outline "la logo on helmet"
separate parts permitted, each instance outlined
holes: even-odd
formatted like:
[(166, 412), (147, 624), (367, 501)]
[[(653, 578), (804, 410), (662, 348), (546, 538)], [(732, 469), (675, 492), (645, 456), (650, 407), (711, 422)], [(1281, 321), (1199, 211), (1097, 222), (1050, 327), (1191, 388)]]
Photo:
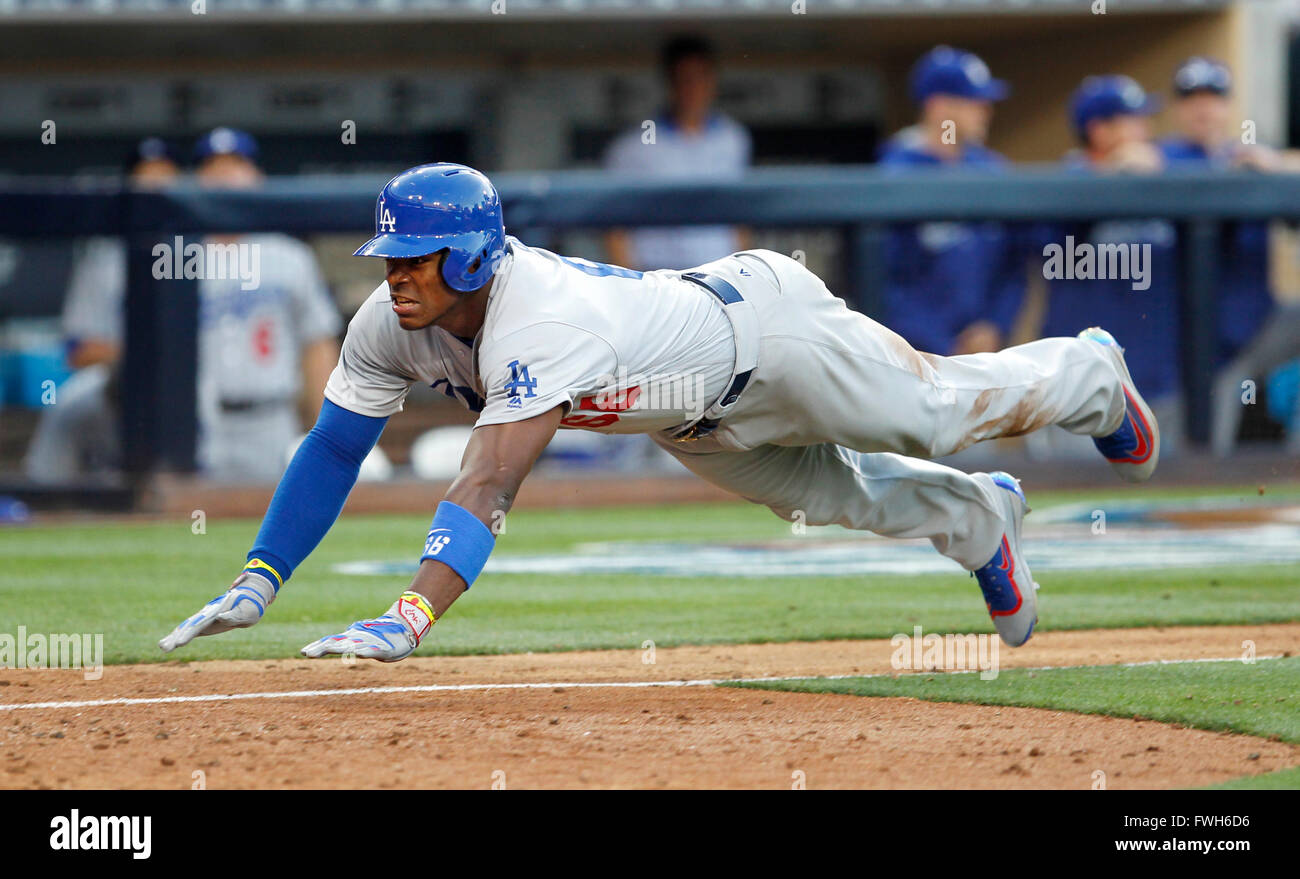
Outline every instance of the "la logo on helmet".
[(379, 216), (378, 229), (381, 232), (396, 232), (395, 216), (386, 207), (384, 199), (381, 199)]

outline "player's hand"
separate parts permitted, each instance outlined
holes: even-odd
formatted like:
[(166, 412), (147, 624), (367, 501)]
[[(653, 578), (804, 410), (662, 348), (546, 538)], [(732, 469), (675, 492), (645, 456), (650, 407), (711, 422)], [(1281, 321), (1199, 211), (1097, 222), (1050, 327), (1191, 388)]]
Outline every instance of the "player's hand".
[(1233, 165), (1244, 169), (1268, 173), (1282, 170), (1280, 157), (1275, 151), (1265, 146), (1256, 144), (1257, 145), (1242, 145), (1235, 152), (1233, 156)]
[(423, 597), (407, 591), (392, 605), (387, 613), (377, 618), (355, 622), (345, 632), (324, 637), (303, 647), (301, 651), (306, 657), (316, 658), (331, 654), (347, 654), (389, 662), (395, 662), (405, 658), (413, 652), (436, 619)]
[(964, 328), (955, 339), (953, 345), (953, 355), (961, 355), (994, 352), (1000, 348), (1001, 340), (1001, 333), (997, 326), (991, 322), (981, 320), (973, 323)]
[(270, 603), (274, 600), (276, 592), (270, 581), (260, 575), (244, 571), (234, 582), (225, 593), (208, 602), (198, 613), (185, 620), (158, 643), (164, 653), (186, 644), (197, 636), (218, 634), (232, 629), (252, 626), (262, 617)]
[(1162, 170), (1164, 163), (1162, 155), (1153, 144), (1143, 141), (1135, 141), (1119, 145), (1102, 163), (1113, 170), (1125, 172), (1154, 173)]

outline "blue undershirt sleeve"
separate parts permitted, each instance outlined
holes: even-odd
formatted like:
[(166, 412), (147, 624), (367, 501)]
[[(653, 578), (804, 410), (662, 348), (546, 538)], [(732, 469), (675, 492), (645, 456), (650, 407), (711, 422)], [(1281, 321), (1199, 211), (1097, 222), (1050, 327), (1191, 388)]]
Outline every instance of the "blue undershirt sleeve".
[(246, 569), (270, 579), (277, 590), (303, 560), (313, 551), (336, 520), (357, 478), (361, 464), (374, 446), (387, 421), (386, 417), (373, 417), (356, 414), (325, 399), (316, 423), (301, 444), (278, 484), (248, 558)]

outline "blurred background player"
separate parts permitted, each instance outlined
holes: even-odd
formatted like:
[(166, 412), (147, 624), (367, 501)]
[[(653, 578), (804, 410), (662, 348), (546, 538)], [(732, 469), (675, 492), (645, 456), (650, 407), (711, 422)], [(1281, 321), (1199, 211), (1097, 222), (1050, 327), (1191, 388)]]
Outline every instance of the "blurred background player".
[[(250, 250), (260, 269), (260, 284), (249, 290), (241, 278), (206, 278), (200, 282), (198, 389), (199, 439), (197, 457), (201, 472), (216, 479), (261, 481), (278, 479), (287, 460), (287, 450), (318, 411), (326, 380), (338, 360), (341, 321), (310, 248), (298, 240), (278, 233), (204, 239), (207, 243), (233, 243)], [(259, 147), (249, 134), (229, 128), (217, 128), (200, 138), (195, 147), (196, 177), (200, 185), (211, 189), (259, 187), (264, 177), (256, 162)]]
[[(1048, 225), (1048, 241), (1065, 248), (1072, 238), (1073, 245), (1116, 246), (1143, 259), (1144, 278), (1136, 278), (1137, 265), (1129, 262), (1130, 277), (1049, 278), (1048, 301), (1042, 335), (1050, 337), (1069, 327), (1107, 326), (1124, 344), (1127, 363), (1162, 426), (1162, 455), (1175, 451), (1182, 426), (1180, 395), (1180, 318), (1176, 228), (1167, 220), (1122, 218)], [(1070, 102), (1071, 124), (1081, 147), (1066, 156), (1066, 167), (1081, 174), (1126, 173), (1156, 173), (1164, 168), (1163, 156), (1152, 140), (1150, 117), (1159, 105), (1129, 76), (1108, 75), (1087, 77), (1075, 91)], [(1043, 433), (1054, 454), (1073, 450), (1077, 444), (1057, 431)], [(1046, 439), (1031, 438), (1030, 447), (1047, 453)], [(1080, 454), (1093, 451), (1078, 445)]]
[[(1243, 414), (1241, 382), (1247, 379), (1263, 382), (1273, 370), (1300, 355), (1300, 307), (1278, 307), (1270, 283), (1270, 223), (1260, 221), (1225, 223), (1217, 292), (1215, 365), (1219, 370), (1216, 380), (1211, 442), (1216, 455), (1229, 455), (1235, 446)], [(1245, 142), (1232, 105), (1232, 73), (1224, 63), (1198, 55), (1180, 64), (1173, 79), (1173, 116), (1176, 133), (1158, 142), (1169, 169), (1239, 168), (1259, 172), (1282, 171), (1279, 155), (1267, 146)], [(1300, 450), (1300, 443), (1292, 434), (1292, 450)]]
[(1263, 171), (1280, 170), (1280, 158), (1270, 147), (1243, 141), (1243, 129), (1237, 126), (1231, 100), (1233, 81), (1230, 69), (1220, 61), (1195, 55), (1181, 64), (1175, 73), (1172, 85), (1175, 97), (1171, 109), (1176, 133), (1161, 139), (1158, 145), (1166, 160), (1172, 162), (1189, 162), (1246, 168)]
[[(70, 365), (77, 370), (99, 363), (116, 364), (121, 353), (121, 324), (112, 311), (105, 311), (103, 304), (120, 302), (125, 281), (125, 248), (120, 238), (98, 237), (87, 240), (70, 279), (68, 296), (64, 304), (63, 322)], [(180, 178), (181, 170), (173, 151), (163, 139), (152, 137), (140, 141), (129, 165), (129, 183), (136, 188), (155, 189), (170, 186)], [(107, 283), (116, 285), (117, 291), (110, 298), (103, 295), (100, 289)]]
[[(883, 321), (919, 350), (947, 356), (999, 350), (1005, 344), (1024, 297), (1026, 252), (1016, 247), (1010, 229), (999, 223), (930, 222), (895, 227), (891, 229)], [(992, 77), (986, 64), (974, 54), (940, 45), (920, 58), (910, 76), (911, 97), (919, 109), (918, 123), (897, 133), (883, 146), (878, 163), (886, 169), (913, 171), (961, 168), (999, 173), (1007, 161), (985, 145), (995, 102), (1007, 97), (1007, 84)]]
[[(698, 37), (683, 35), (669, 39), (660, 51), (660, 70), (667, 92), (667, 106), (653, 121), (653, 135), (640, 125), (614, 138), (605, 154), (605, 167), (613, 174), (635, 180), (721, 180), (741, 177), (751, 164), (752, 142), (747, 128), (715, 108), (719, 77), (716, 51), (710, 43)], [(752, 247), (748, 230), (733, 226), (685, 226), (609, 230), (604, 237), (607, 257), (612, 264), (643, 270), (690, 267)], [(647, 438), (586, 437), (576, 430), (558, 438), (547, 452), (552, 455), (594, 454), (607, 464), (623, 468), (675, 470), (678, 465)]]
[[(204, 238), (203, 244), (235, 244), (258, 263), (258, 284), (247, 290), (241, 277), (204, 277), (197, 283), (200, 302), (197, 404), (199, 430), (197, 460), (202, 476), (225, 481), (275, 481), (304, 422), (314, 419), (328, 375), (337, 361), (341, 321), (310, 249), (298, 240), (278, 234)], [(81, 370), (59, 389), (58, 402), (44, 413), (24, 463), (27, 476), (42, 483), (64, 482), (118, 467), (115, 377), (123, 340), (126, 248), (118, 238), (91, 241), (74, 274), (64, 316), (71, 362)], [(200, 138), (195, 148), (197, 182), (207, 188), (249, 188), (261, 184), (256, 141), (245, 132), (219, 127)], [(165, 185), (177, 177), (176, 164), (151, 141), (145, 141), (131, 181), (148, 186)]]
[[(1279, 165), (1277, 155), (1269, 148), (1242, 142), (1231, 101), (1232, 76), (1226, 65), (1204, 57), (1191, 57), (1179, 67), (1174, 77), (1172, 115), (1177, 132), (1161, 140), (1158, 145), (1169, 170), (1222, 169), (1236, 167), (1262, 171), (1276, 170)], [(1269, 226), (1268, 222), (1227, 223), (1222, 246), (1218, 296), (1216, 366), (1222, 366), (1235, 355), (1256, 335), (1274, 304), (1269, 281)]]
[[(61, 316), (68, 365), (75, 371), (58, 389), (55, 404), (44, 409), (23, 462), (24, 473), (30, 480), (43, 483), (69, 482), (87, 474), (112, 472), (118, 468), (121, 458), (116, 415), (116, 402), (124, 326), (122, 304), (126, 281), (126, 243), (117, 237), (93, 237), (79, 244)], [(173, 152), (163, 140), (153, 137), (141, 141), (127, 161), (129, 184), (142, 188), (161, 188), (176, 182), (181, 172)]]
[[(605, 165), (611, 172), (637, 180), (723, 180), (741, 177), (751, 163), (751, 136), (742, 125), (714, 108), (719, 83), (716, 53), (709, 43), (697, 37), (681, 36), (668, 41), (661, 52), (661, 68), (668, 92), (668, 106), (654, 121), (650, 132), (639, 126), (617, 137), (606, 152)], [(746, 230), (725, 226), (692, 226), (610, 230), (605, 241), (608, 258), (614, 264), (642, 270), (691, 267), (750, 247)]]

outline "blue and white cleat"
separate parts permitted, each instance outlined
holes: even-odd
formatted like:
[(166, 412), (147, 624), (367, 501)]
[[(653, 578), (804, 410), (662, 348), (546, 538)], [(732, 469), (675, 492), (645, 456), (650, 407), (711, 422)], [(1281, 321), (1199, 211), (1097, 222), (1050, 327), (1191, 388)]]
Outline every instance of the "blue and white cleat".
[(1092, 438), (1097, 448), (1120, 477), (1129, 482), (1139, 483), (1149, 480), (1158, 463), (1160, 439), (1158, 423), (1152, 412), (1137, 390), (1125, 362), (1122, 349), (1110, 333), (1096, 326), (1080, 332), (1077, 338), (1098, 342), (1112, 358), (1121, 378), (1126, 401), (1126, 410), (1123, 422), (1117, 430), (1108, 436)]
[(1029, 640), (1037, 620), (1036, 585), (1020, 550), (1022, 521), (1029, 508), (1018, 480), (1006, 473), (998, 471), (986, 474), (1000, 490), (999, 495), (1005, 503), (1004, 517), (1008, 524), (997, 551), (987, 564), (973, 572), (981, 588), (991, 617), (1000, 636), (1008, 646), (1019, 647)]

